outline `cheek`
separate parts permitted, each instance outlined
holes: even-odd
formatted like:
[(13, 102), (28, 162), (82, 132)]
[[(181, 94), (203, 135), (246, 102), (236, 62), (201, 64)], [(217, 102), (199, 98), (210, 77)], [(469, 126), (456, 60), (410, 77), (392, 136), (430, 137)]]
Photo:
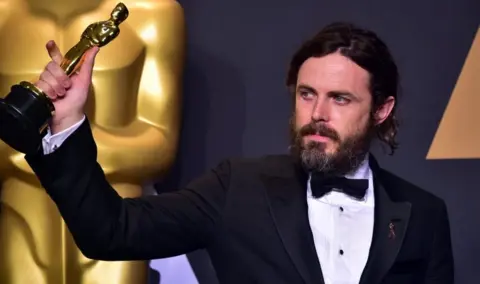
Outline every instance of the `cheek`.
[(364, 116), (360, 117), (359, 116), (356, 120), (349, 122), (351, 123), (346, 123), (340, 126), (336, 129), (342, 140), (343, 141), (348, 138), (354, 137), (366, 131), (366, 129), (368, 122), (368, 116), (362, 117)]
[(370, 114), (367, 109), (347, 109), (349, 110), (344, 109), (332, 112), (332, 126), (337, 132), (340, 136), (342, 140), (348, 137), (356, 134), (364, 130), (368, 123), (370, 116)]
[(371, 116), (369, 112), (366, 112), (366, 113), (357, 119), (357, 123), (353, 125), (351, 131), (355, 132), (356, 133), (365, 131), (366, 128), (369, 123)]
[(311, 112), (304, 106), (298, 105), (297, 103), (297, 106), (295, 110), (295, 124), (297, 128), (301, 127), (311, 122)]

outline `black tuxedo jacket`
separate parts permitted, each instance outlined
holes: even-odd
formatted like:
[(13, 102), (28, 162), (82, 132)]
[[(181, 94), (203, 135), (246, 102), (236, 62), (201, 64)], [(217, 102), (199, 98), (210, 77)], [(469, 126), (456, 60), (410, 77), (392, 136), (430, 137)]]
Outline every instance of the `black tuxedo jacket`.
[[(225, 284), (248, 283), (277, 284), (317, 284), (324, 283), (320, 264), (315, 251), (307, 214), (306, 191), (306, 179), (287, 155), (269, 156), (256, 159), (225, 160), (216, 167), (178, 191), (149, 197), (122, 199), (108, 183), (100, 166), (96, 161), (97, 150), (87, 121), (53, 153), (45, 156), (41, 153), (25, 157), (57, 206), (81, 251), (89, 258), (103, 260), (143, 260), (175, 256), (203, 248), (208, 251), (220, 282)], [(375, 183), (375, 215), (374, 236), (368, 260), (360, 284), (407, 284), (422, 283), (429, 284), (453, 284), (453, 260), (447, 212), (444, 202), (431, 194), (382, 169), (372, 159)], [(390, 224), (394, 225), (394, 235), (390, 229)]]

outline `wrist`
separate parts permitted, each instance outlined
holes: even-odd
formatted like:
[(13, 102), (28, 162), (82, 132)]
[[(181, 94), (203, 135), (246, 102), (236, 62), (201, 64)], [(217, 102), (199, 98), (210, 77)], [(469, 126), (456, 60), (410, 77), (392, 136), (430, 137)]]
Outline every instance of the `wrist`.
[(84, 114), (74, 114), (76, 115), (71, 115), (63, 118), (61, 119), (55, 119), (55, 116), (49, 124), (51, 134), (54, 135), (67, 129), (71, 127), (83, 119)]

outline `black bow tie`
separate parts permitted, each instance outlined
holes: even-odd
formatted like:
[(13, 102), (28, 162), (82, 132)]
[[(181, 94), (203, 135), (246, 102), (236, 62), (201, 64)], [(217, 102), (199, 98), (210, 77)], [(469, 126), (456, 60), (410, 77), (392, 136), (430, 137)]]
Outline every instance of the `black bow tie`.
[(319, 198), (328, 193), (334, 189), (344, 193), (358, 200), (362, 200), (365, 196), (369, 184), (367, 179), (349, 179), (344, 177), (332, 176), (326, 176), (319, 174), (312, 174), (311, 181), (310, 179), (311, 185), (312, 194), (315, 198)]

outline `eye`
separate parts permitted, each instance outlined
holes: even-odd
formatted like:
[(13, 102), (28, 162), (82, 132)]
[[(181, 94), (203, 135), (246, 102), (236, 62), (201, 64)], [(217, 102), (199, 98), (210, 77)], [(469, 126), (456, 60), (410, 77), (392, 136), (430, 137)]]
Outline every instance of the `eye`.
[(299, 91), (299, 96), (304, 100), (308, 100), (306, 101), (314, 99), (315, 95), (311, 92), (305, 91)]
[(351, 100), (345, 97), (345, 96), (340, 95), (336, 95), (332, 97), (334, 98), (332, 99), (334, 99), (336, 103), (343, 105), (350, 103)]

